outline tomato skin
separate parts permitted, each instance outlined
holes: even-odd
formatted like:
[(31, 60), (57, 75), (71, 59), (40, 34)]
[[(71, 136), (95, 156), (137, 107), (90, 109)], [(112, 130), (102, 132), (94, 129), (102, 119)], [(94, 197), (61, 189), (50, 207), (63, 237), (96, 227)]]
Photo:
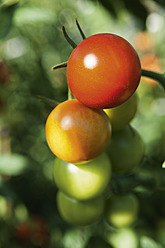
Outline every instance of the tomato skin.
[(73, 100), (68, 100), (60, 104), (52, 110), (47, 119), (45, 129), (47, 141), (50, 148), (55, 155), (61, 159), (73, 163), (78, 163), (91, 160), (95, 158), (101, 154), (106, 148), (109, 142), (111, 134), (111, 126), (108, 117), (103, 110), (98, 110), (89, 108), (75, 99), (71, 99)]
[(117, 228), (121, 228), (131, 226), (129, 225), (133, 224), (137, 217), (139, 208), (139, 203), (138, 199), (135, 195), (131, 193), (128, 193), (124, 195), (113, 195), (106, 201), (105, 206), (105, 211), (104, 216), (107, 223)]
[(138, 96), (136, 92), (129, 98), (129, 99), (122, 104), (116, 107), (108, 109), (104, 109), (105, 112), (108, 116), (109, 117), (112, 128), (113, 131), (117, 131), (122, 129), (123, 128), (128, 124), (129, 124), (134, 117), (137, 111), (138, 103)]
[(58, 210), (62, 218), (67, 222), (73, 225), (78, 226), (85, 226), (90, 225), (95, 223), (103, 216), (104, 208), (104, 197), (102, 196), (85, 201), (80, 201), (70, 197), (66, 194), (61, 191), (58, 191), (57, 196), (57, 204)]
[(54, 168), (54, 179), (56, 184), (58, 188), (67, 194), (76, 199), (81, 200), (86, 200), (97, 196), (102, 194), (105, 190), (107, 187), (111, 177), (111, 164), (108, 156), (106, 153), (102, 153), (100, 156), (90, 162), (83, 164), (75, 165), (71, 163), (68, 163), (58, 158), (55, 159)]
[(113, 133), (109, 144), (107, 150), (107, 152), (110, 158), (112, 165), (112, 172), (117, 173), (129, 173), (133, 171), (138, 167), (144, 156), (145, 152), (145, 148), (144, 143), (141, 137), (137, 131), (132, 127), (127, 125), (127, 126), (122, 129), (118, 131)]
[(126, 101), (135, 91), (137, 89), (141, 75), (141, 67), (139, 58), (134, 48), (130, 44), (130, 43), (121, 37), (113, 34), (104, 33), (91, 36), (83, 40), (73, 51), (69, 58), (67, 66), (67, 78), (69, 87), (74, 97), (86, 105), (93, 108), (99, 108), (101, 109), (114, 107), (119, 105)]

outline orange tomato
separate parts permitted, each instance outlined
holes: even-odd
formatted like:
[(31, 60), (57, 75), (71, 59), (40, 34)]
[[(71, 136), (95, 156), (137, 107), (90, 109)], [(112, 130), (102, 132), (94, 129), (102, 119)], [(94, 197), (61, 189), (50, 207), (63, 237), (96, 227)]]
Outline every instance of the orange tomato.
[(111, 134), (111, 126), (108, 117), (103, 110), (98, 110), (89, 108), (75, 99), (71, 99), (73, 100), (68, 100), (60, 104), (52, 110), (47, 119), (45, 128), (46, 136), (47, 141), (50, 148), (55, 155), (61, 159), (73, 163), (78, 163), (88, 161), (93, 159), (100, 155), (106, 148), (109, 142)]

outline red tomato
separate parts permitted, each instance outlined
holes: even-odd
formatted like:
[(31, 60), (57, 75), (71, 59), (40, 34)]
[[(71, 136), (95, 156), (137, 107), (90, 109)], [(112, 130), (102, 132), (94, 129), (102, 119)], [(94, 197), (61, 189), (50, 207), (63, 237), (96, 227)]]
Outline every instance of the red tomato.
[(141, 75), (141, 67), (139, 58), (135, 50), (128, 41), (119, 36), (112, 34), (105, 33), (101, 34), (97, 34), (89, 37), (82, 41), (73, 51), (68, 61), (67, 68), (67, 78), (69, 87), (73, 95), (81, 102), (90, 107), (103, 109), (117, 106), (126, 101), (135, 91), (139, 83)]

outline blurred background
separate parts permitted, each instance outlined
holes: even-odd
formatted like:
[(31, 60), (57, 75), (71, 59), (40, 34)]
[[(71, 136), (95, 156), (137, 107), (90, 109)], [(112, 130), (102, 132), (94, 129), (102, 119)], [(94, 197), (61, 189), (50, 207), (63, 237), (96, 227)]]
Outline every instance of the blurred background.
[[(46, 119), (52, 108), (47, 98), (60, 102), (67, 98), (66, 68), (51, 72), (51, 66), (67, 61), (72, 49), (65, 39), (62, 30), (63, 24), (71, 38), (78, 44), (82, 40), (76, 25), (76, 17), (86, 36), (104, 32), (115, 33), (127, 39), (136, 49), (141, 59), (142, 68), (161, 72), (165, 71), (165, 0), (115, 0), (62, 0), (19, 0), (0, 0), (0, 248), (10, 247), (15, 248), (24, 247), (81, 248), (86, 247), (90, 236), (100, 234), (115, 248), (161, 248), (165, 246), (165, 173), (162, 167), (165, 153), (165, 101), (163, 88), (155, 81), (142, 77), (138, 90), (139, 96), (139, 105), (138, 112), (132, 123), (142, 136), (146, 146), (147, 162), (141, 172), (145, 176), (153, 177), (156, 182), (156, 189), (136, 187), (141, 199), (141, 208), (138, 221), (134, 227), (118, 231), (110, 228), (101, 223), (91, 228), (77, 228), (69, 225), (62, 220), (58, 213), (56, 206), (56, 195), (57, 189), (53, 181), (52, 172), (54, 157), (47, 146), (44, 127)], [(32, 235), (29, 229), (33, 230)]]

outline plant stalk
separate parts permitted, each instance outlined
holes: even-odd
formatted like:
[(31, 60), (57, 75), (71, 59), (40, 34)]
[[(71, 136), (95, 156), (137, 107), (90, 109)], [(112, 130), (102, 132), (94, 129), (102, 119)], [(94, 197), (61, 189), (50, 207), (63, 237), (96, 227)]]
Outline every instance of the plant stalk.
[(141, 75), (155, 80), (159, 82), (161, 86), (165, 89), (165, 73), (160, 73), (152, 71), (142, 69), (141, 71)]

